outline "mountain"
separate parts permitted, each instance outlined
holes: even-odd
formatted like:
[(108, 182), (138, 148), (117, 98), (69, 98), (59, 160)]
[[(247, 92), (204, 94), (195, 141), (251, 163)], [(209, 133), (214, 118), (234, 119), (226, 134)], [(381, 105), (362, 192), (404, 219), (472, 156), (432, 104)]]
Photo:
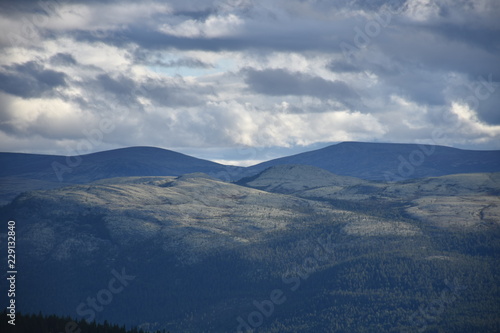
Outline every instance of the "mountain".
[[(434, 146), (344, 143), (246, 168), (229, 167), (161, 149), (144, 147), (122, 149), (75, 157), (0, 153), (0, 194), (6, 204), (0, 207), (1, 221), (15, 220), (16, 260), (16, 310), (26, 313), (56, 314), (82, 320), (125, 324), (151, 331), (166, 329), (175, 332), (406, 332), (410, 331), (493, 332), (499, 328), (500, 287), (500, 177), (497, 151), (477, 152)], [(0, 231), (2, 243), (11, 242), (6, 225)], [(1, 251), (0, 260), (7, 262), (7, 251)], [(9, 276), (5, 270), (0, 277), (4, 282)], [(446, 175), (420, 178), (415, 177), (435, 174)]]
[(493, 172), (500, 172), (500, 151), (471, 151), (439, 146), (399, 144), (345, 142), (317, 150), (272, 160), (250, 167), (227, 166), (164, 149), (149, 147), (131, 147), (78, 156), (59, 156), (13, 153), (0, 153), (0, 184), (3, 189), (0, 193), (0, 205), (8, 203), (18, 194), (30, 190), (58, 188), (69, 184), (84, 183), (96, 180), (117, 177), (146, 176), (176, 176), (188, 173), (202, 172), (226, 181), (236, 181), (253, 176), (272, 166), (281, 165), (303, 165), (314, 166), (331, 172), (339, 176), (347, 176), (379, 181), (400, 181), (411, 179), (462, 173)]
[(388, 181), (400, 181), (408, 179), (439, 176), (453, 174), (487, 172), (500, 172), (500, 151), (481, 151), (465, 150), (435, 145), (349, 142), (344, 142), (320, 149), (295, 155), (272, 160), (247, 168), (242, 178), (253, 175), (269, 167), (279, 165), (290, 164), (309, 165), (318, 167), (338, 175), (355, 177), (369, 180)]
[(0, 162), (3, 166), (0, 170), (0, 177), (16, 177), (49, 181), (53, 182), (60, 181), (71, 183), (83, 183), (105, 178), (139, 176), (175, 176), (195, 172), (214, 173), (225, 170), (225, 166), (220, 164), (189, 156), (169, 150), (151, 147), (131, 147), (77, 156), (61, 156), (9, 153), (0, 153)]
[[(396, 183), (374, 182), (331, 174), (327, 171), (307, 166), (277, 166), (239, 184), (231, 184), (201, 173), (170, 177), (160, 176), (111, 178), (54, 189), (24, 193), (0, 210), (2, 220), (16, 220), (16, 254), (18, 271), (16, 299), (22, 312), (51, 313), (85, 319), (140, 326), (149, 330), (167, 329), (173, 332), (289, 332), (402, 332), (427, 328), (431, 331), (484, 332), (494, 331), (500, 324), (496, 309), (500, 306), (498, 287), (500, 244), (499, 174), (471, 174), (419, 179)], [(5, 227), (0, 234), (0, 239), (8, 239)], [(6, 262), (6, 250), (0, 257)]]
[[(293, 234), (305, 225), (314, 226), (314, 221), (304, 222), (311, 216), (318, 214), (341, 220), (347, 212), (342, 213), (322, 203), (257, 190), (220, 181), (204, 174), (189, 174), (177, 177), (134, 177), (105, 179), (86, 184), (74, 185), (52, 190), (36, 191), (22, 194), (0, 212), (1, 217), (16, 220), (17, 245), (18, 270), (23, 272), (17, 280), (19, 292), (16, 299), (22, 301), (22, 311), (58, 313), (87, 318), (88, 308), (79, 304), (89, 295), (96, 294), (112, 276), (112, 270), (136, 276), (138, 283), (133, 283), (106, 312), (93, 311), (95, 318), (134, 325), (160, 321), (163, 327), (173, 321), (175, 331), (189, 330), (199, 331), (200, 326), (190, 329), (193, 320), (188, 319), (189, 313), (196, 312), (201, 323), (205, 311), (221, 303), (230, 304), (252, 295), (240, 294), (244, 290), (255, 290), (269, 274), (281, 274), (285, 267), (264, 273), (261, 269), (255, 270), (255, 265), (260, 264), (259, 253), (266, 250), (260, 247), (275, 238)], [(216, 325), (222, 325), (221, 319), (234, 314), (224, 309)], [(234, 319), (229, 317), (228, 324)]]
[(500, 173), (461, 174), (409, 180), (403, 182), (391, 183), (375, 182), (349, 177), (335, 175), (327, 171), (312, 166), (280, 165), (269, 168), (254, 176), (242, 179), (238, 184), (275, 193), (286, 193), (299, 197), (328, 203), (337, 208), (357, 211), (361, 213), (383, 210), (383, 214), (398, 211), (403, 216), (410, 216), (419, 220), (425, 220), (436, 226), (460, 229), (466, 227), (483, 227), (490, 224), (497, 224), (500, 220)]
[(279, 165), (265, 169), (263, 172), (253, 176), (240, 179), (237, 184), (276, 193), (281, 193), (296, 194), (301, 191), (305, 191), (316, 188), (328, 186), (335, 186), (339, 188), (360, 184), (366, 182), (358, 178), (336, 175), (323, 169), (307, 165)]
[[(0, 198), (0, 203), (6, 203), (23, 191), (55, 188), (74, 183), (86, 183), (96, 180), (117, 177), (146, 176), (176, 176), (188, 173), (201, 172), (217, 176), (219, 174), (223, 176), (227, 173), (228, 167), (217, 163), (196, 158), (172, 151), (153, 147), (131, 147), (78, 156), (60, 156), (12, 153), (0, 153), (0, 184), (4, 189)], [(238, 167), (231, 167), (231, 171), (238, 170)]]

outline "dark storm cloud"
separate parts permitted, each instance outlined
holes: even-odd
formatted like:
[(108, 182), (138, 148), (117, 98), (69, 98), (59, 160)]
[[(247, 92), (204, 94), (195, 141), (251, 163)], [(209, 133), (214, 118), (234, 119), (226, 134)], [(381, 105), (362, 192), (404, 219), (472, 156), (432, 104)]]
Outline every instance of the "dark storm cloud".
[(179, 67), (198, 68), (213, 68), (214, 66), (210, 64), (204, 62), (197, 59), (189, 58), (182, 58), (177, 60), (173, 60), (166, 62), (157, 61), (155, 64), (158, 65), (165, 67)]
[(196, 86), (198, 85), (190, 85), (182, 81), (167, 82), (155, 81), (146, 82), (142, 87), (142, 91), (144, 91), (146, 96), (160, 106), (173, 107), (191, 107), (203, 105), (205, 96), (214, 92), (211, 88)]
[(397, 75), (385, 76), (384, 81), (387, 85), (394, 88), (394, 93), (402, 96), (409, 100), (421, 105), (445, 105), (447, 102), (443, 93), (443, 91), (446, 87), (446, 82), (444, 80), (436, 80), (436, 76), (430, 74), (425, 72), (414, 71), (412, 72), (405, 72)]
[(335, 52), (340, 52), (340, 40), (335, 34), (318, 34), (295, 27), (292, 33), (288, 32), (283, 28), (272, 30), (259, 28), (257, 24), (254, 28), (250, 26), (247, 32), (243, 32), (239, 35), (222, 37), (181, 37), (172, 35), (153, 29), (142, 26), (131, 26), (122, 31), (118, 31), (100, 36), (87, 31), (76, 31), (71, 34), (79, 41), (86, 42), (102, 42), (119, 47), (125, 47), (131, 43), (135, 44), (146, 50), (152, 51), (170, 49), (184, 50), (221, 51), (237, 51), (256, 50), (260, 49), (264, 51), (290, 51), (301, 52), (308, 50)]
[(474, 109), (477, 113), (479, 119), (488, 124), (500, 125), (500, 114), (498, 106), (500, 103), (500, 82), (492, 80), (494, 76), (486, 76), (481, 79), (465, 82), (453, 87), (453, 92), (456, 97), (456, 100), (468, 104), (470, 108)]
[(190, 19), (199, 20), (204, 20), (206, 19), (215, 12), (213, 9), (207, 9), (203, 10), (183, 10), (175, 11), (174, 15), (181, 17), (185, 17)]
[(321, 99), (336, 99), (342, 102), (345, 102), (350, 99), (357, 97), (357, 95), (344, 81), (331, 81), (298, 72), (292, 72), (282, 69), (255, 70), (248, 68), (242, 71), (245, 76), (245, 81), (253, 92), (272, 96), (293, 95), (306, 95), (320, 98)]
[[(77, 97), (73, 97), (66, 99), (77, 103), (82, 109), (107, 109), (108, 105), (119, 106), (143, 112), (145, 106), (140, 102), (140, 98), (144, 98), (150, 100), (156, 107), (192, 107), (204, 104), (206, 96), (215, 94), (213, 88), (209, 85), (202, 86), (195, 83), (188, 83), (180, 76), (172, 78), (148, 79), (144, 81), (137, 81), (130, 78), (123, 74), (113, 75), (110, 73), (101, 73), (94, 77), (77, 83), (82, 89), (85, 98)], [(102, 95), (106, 94), (104, 99), (94, 100), (92, 96), (97, 96)]]
[(352, 1), (344, 2), (344, 6), (352, 6), (352, 8), (359, 8), (367, 10), (376, 11), (380, 10), (383, 7), (395, 12), (400, 10), (407, 2), (407, 0), (356, 0)]
[(435, 34), (440, 35), (451, 41), (454, 41), (463, 43), (481, 48), (491, 53), (500, 53), (500, 28), (479, 27), (467, 24), (468, 25), (453, 23), (436, 23), (424, 28)]
[(44, 69), (44, 66), (34, 61), (30, 61), (22, 64), (18, 64), (11, 66), (4, 66), (0, 75), (0, 89), (10, 94), (26, 98), (39, 97), (44, 94), (59, 86), (65, 86), (66, 84), (65, 80), (66, 74), (56, 71), (48, 69)]
[(353, 64), (346, 61), (340, 60), (334, 60), (327, 64), (326, 68), (333, 72), (340, 73), (350, 73), (359, 72), (361, 69)]
[(120, 75), (116, 80), (107, 74), (101, 74), (97, 76), (96, 80), (100, 86), (106, 91), (114, 94), (118, 96), (122, 96), (129, 95), (134, 92), (135, 82), (132, 80), (122, 75)]
[(65, 66), (72, 66), (77, 64), (76, 60), (75, 59), (71, 54), (65, 53), (57, 53), (49, 59), (49, 61), (52, 65)]
[[(476, 100), (478, 105), (471, 104), (472, 107), (476, 106), (478, 113), (479, 119), (487, 123), (491, 124), (500, 125), (500, 114), (499, 110), (500, 100), (500, 94), (496, 93), (483, 100)], [(466, 96), (471, 96), (470, 90)], [(500, 86), (497, 82), (497, 87)]]

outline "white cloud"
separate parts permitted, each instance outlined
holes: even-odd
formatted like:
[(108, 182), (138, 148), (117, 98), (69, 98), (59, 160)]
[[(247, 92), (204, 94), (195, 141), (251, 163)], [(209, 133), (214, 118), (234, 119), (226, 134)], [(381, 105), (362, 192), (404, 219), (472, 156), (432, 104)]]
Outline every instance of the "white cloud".
[(2, 125), (8, 127), (10, 131), (18, 135), (23, 135), (29, 137), (38, 136), (55, 139), (60, 138), (77, 138), (81, 136), (82, 125), (92, 120), (90, 115), (80, 110), (76, 106), (58, 99), (40, 98), (25, 99), (1, 94), (1, 99), (5, 101), (3, 113)]
[(239, 166), (246, 167), (258, 164), (267, 161), (265, 160), (254, 160), (250, 159), (246, 160), (236, 160), (216, 159), (212, 160), (212, 161), (220, 164), (234, 166)]
[(64, 3), (58, 7), (56, 12), (51, 15), (43, 27), (49, 29), (64, 31), (77, 29), (94, 31), (101, 30), (111, 30), (122, 27), (124, 25), (139, 22), (150, 17), (154, 14), (167, 14), (172, 11), (169, 5), (151, 2), (131, 3), (124, 4), (120, 3), (104, 4), (95, 3), (91, 4), (74, 4)]
[(184, 21), (178, 24), (172, 24), (166, 23), (161, 26), (160, 29), (164, 33), (179, 37), (186, 37), (190, 38), (199, 37), (213, 38), (220, 37), (224, 37), (236, 34), (241, 25), (243, 25), (244, 21), (236, 15), (230, 14), (225, 16), (215, 15), (211, 15), (204, 21), (200, 21), (192, 19)]
[(489, 125), (479, 120), (477, 113), (466, 104), (455, 102), (453, 102), (450, 111), (458, 117), (458, 122), (453, 124), (462, 136), (470, 138), (480, 142), (491, 140), (493, 138), (497, 140), (500, 139), (500, 125)]

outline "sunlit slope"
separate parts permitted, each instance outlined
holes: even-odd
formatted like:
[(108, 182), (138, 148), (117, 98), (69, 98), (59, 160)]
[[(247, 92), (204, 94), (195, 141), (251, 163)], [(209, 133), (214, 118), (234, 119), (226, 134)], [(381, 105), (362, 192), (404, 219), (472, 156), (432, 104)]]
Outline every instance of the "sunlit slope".
[(455, 228), (485, 228), (492, 225), (500, 225), (500, 173), (461, 174), (418, 179), (394, 183), (374, 182), (348, 177), (335, 175), (325, 170), (309, 166), (290, 166), (285, 165), (272, 167), (253, 177), (243, 179), (240, 183), (246, 186), (265, 189), (272, 192), (286, 192), (299, 197), (328, 202), (336, 207), (349, 210), (376, 213), (380, 216), (392, 217), (399, 214), (437, 226)]

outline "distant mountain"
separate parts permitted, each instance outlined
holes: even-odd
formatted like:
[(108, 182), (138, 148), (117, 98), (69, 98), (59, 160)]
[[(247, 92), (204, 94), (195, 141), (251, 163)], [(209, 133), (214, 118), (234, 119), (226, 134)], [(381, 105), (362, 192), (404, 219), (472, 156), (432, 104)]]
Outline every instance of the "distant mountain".
[(295, 155), (272, 160), (247, 168), (243, 177), (253, 175), (272, 166), (288, 164), (295, 164), (316, 166), (338, 175), (356, 177), (369, 180), (386, 181), (399, 181), (408, 179), (439, 176), (463, 173), (494, 172), (500, 172), (500, 151), (480, 151), (466, 150), (434, 145), (379, 143), (344, 142), (320, 149)]
[[(143, 176), (177, 176), (188, 173), (201, 172), (216, 176), (221, 175), (225, 178), (227, 167), (217, 163), (193, 157), (169, 150), (151, 147), (131, 147), (77, 156), (61, 156), (13, 153), (0, 153), (0, 184), (2, 188), (0, 195), (0, 204), (8, 202), (21, 192), (30, 190), (55, 188), (70, 184), (85, 183), (101, 179), (120, 177)], [(233, 173), (241, 168), (235, 167), (230, 167)]]
[(169, 150), (151, 147), (131, 147), (71, 157), (14, 153), (0, 153), (0, 177), (16, 177), (49, 181), (61, 181), (69, 183), (84, 183), (104, 178), (139, 176), (175, 176), (195, 172), (214, 173), (225, 170), (225, 166), (217, 163), (193, 157)]
[[(102, 179), (118, 177), (149, 176), (178, 176), (183, 174), (201, 172), (225, 181), (237, 181), (254, 176), (272, 166), (285, 165), (294, 165), (313, 166), (334, 173), (337, 181), (339, 176), (347, 176), (376, 181), (402, 181), (410, 179), (465, 173), (492, 172), (500, 172), (500, 151), (480, 151), (464, 150), (440, 146), (400, 144), (346, 142), (308, 152), (272, 160), (246, 168), (233, 166), (227, 166), (164, 149), (149, 147), (131, 147), (78, 156), (59, 156), (13, 153), (0, 153), (0, 205), (8, 203), (17, 195), (25, 191), (56, 188), (71, 184), (80, 184)], [(311, 175), (303, 181), (319, 183), (328, 179), (322, 176), (322, 171), (309, 171), (304, 173)], [(300, 174), (302, 169), (296, 169), (296, 174)]]

